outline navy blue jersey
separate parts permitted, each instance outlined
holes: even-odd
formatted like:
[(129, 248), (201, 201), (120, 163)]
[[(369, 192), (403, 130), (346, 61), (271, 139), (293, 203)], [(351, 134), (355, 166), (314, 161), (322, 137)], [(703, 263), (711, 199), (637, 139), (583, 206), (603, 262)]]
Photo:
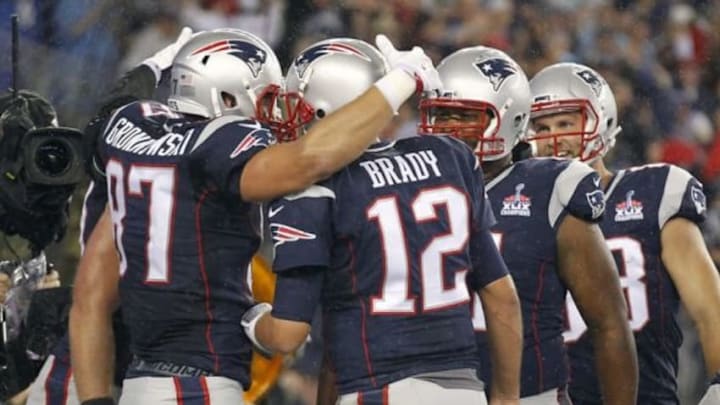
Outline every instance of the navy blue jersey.
[[(337, 384), (341, 394), (380, 387), (403, 378), (424, 372), (477, 367), (476, 346), (471, 322), (466, 275), (481, 287), (507, 274), (505, 269), (488, 268), (470, 254), (477, 249), (477, 237), (492, 224), (492, 216), (483, 197), (482, 175), (476, 158), (468, 147), (453, 138), (422, 136), (374, 146), (356, 161), (327, 180), (300, 193), (277, 200), (270, 205), (268, 215), (275, 248), (274, 268), (279, 280), (276, 298), (286, 293), (280, 287), (285, 274), (301, 268), (320, 267), (325, 268), (321, 294), (325, 342), (337, 375)], [(309, 322), (312, 312), (299, 296), (297, 304), (273, 309), (275, 317)]]
[[(523, 320), (524, 346), (521, 379), (521, 393), (523, 397), (537, 394), (553, 388), (566, 386), (567, 380), (567, 365), (562, 334), (564, 329), (563, 312), (565, 303), (566, 289), (558, 274), (557, 243), (556, 234), (564, 216), (569, 214), (587, 221), (598, 221), (604, 211), (604, 201), (597, 174), (587, 165), (577, 162), (552, 158), (540, 158), (520, 161), (512, 165), (487, 184), (488, 197), (497, 221), (492, 232), (515, 283), (521, 303)], [(480, 378), (490, 384), (490, 357), (482, 310), (478, 298), (474, 296), (473, 313), (481, 359)]]
[[(605, 194), (608, 208), (601, 227), (616, 261), (628, 306), (630, 327), (634, 332), (637, 347), (640, 374), (638, 403), (678, 404), (676, 376), (678, 363), (678, 349), (682, 341), (682, 335), (675, 318), (679, 305), (679, 296), (661, 258), (661, 230), (668, 220), (679, 216), (698, 223), (704, 219), (706, 206), (702, 185), (686, 171), (675, 166), (664, 164), (655, 164), (619, 171), (611, 181)], [(569, 330), (565, 333), (571, 361), (571, 397), (581, 403), (602, 403), (595, 368), (591, 339), (586, 332), (586, 327), (571, 300), (568, 307)]]
[(260, 242), (260, 207), (241, 201), (238, 180), (247, 161), (274, 141), (269, 131), (253, 121), (235, 117), (223, 117), (207, 121), (190, 120), (171, 111), (165, 105), (155, 102), (134, 102), (116, 111), (105, 127), (98, 148), (98, 155), (104, 167), (111, 213), (120, 263), (120, 297), (124, 321), (130, 332), (132, 353), (146, 361), (166, 361), (197, 368), (238, 381), (246, 387), (250, 384), (248, 373), (252, 347), (240, 324), (241, 316), (253, 303), (247, 280), (248, 265)]

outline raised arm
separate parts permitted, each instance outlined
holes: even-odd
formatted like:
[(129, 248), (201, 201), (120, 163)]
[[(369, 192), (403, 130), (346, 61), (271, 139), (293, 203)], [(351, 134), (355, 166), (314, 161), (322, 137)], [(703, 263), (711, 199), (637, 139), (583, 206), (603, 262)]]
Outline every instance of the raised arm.
[(81, 259), (75, 280), (70, 318), (70, 335), (72, 367), (79, 399), (83, 401), (95, 399), (102, 399), (112, 404), (110, 388), (113, 380), (114, 362), (114, 342), (112, 324), (112, 315), (119, 303), (118, 289), (119, 275), (119, 263), (113, 239), (112, 226), (109, 211), (106, 209), (92, 233), (84, 254)]
[(559, 267), (559, 275), (570, 291), (590, 332), (595, 352), (596, 366), (605, 403), (620, 404), (635, 404), (637, 393), (638, 373), (637, 358), (634, 340), (627, 319), (627, 308), (619, 283), (618, 273), (601, 231), (597, 225), (568, 214), (560, 224), (557, 236)]
[(439, 77), (429, 58), (421, 49), (416, 47), (412, 51), (400, 52), (394, 49), (391, 44), (378, 39), (378, 47), (390, 60), (391, 71), (358, 98), (314, 124), (305, 135), (297, 141), (275, 145), (260, 152), (247, 163), (240, 179), (240, 190), (244, 199), (250, 201), (264, 201), (283, 195), (299, 191), (327, 177), (359, 157), (368, 146), (377, 140), (381, 131), (391, 120), (395, 112), (416, 90), (418, 82), (424, 90), (437, 90), (440, 86)]

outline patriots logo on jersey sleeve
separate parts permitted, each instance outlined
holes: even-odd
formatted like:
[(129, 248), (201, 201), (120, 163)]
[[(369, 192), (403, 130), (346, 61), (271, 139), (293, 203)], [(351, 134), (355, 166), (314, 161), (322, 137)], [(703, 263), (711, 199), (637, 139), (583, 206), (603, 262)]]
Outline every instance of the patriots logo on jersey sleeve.
[(603, 213), (605, 209), (605, 201), (604, 194), (602, 190), (596, 190), (592, 192), (586, 193), (586, 198), (592, 210), (592, 218), (595, 219), (599, 218)]
[(690, 195), (698, 215), (704, 214), (707, 208), (706, 203), (706, 197), (701, 188), (697, 186), (693, 185), (690, 191), (691, 195)]
[(232, 160), (244, 152), (253, 148), (253, 147), (260, 146), (266, 147), (274, 143), (274, 137), (269, 134), (268, 130), (262, 127), (261, 127), (259, 123), (255, 125), (239, 124), (238, 125), (252, 130), (242, 139), (231, 153), (230, 157)]
[(214, 53), (227, 53), (244, 61), (251, 71), (254, 77), (258, 76), (266, 61), (267, 53), (255, 45), (249, 42), (241, 40), (220, 40), (197, 49), (191, 53), (191, 56), (203, 53), (213, 54)]
[(578, 76), (586, 83), (590, 86), (595, 94), (599, 97), (602, 89), (602, 83), (600, 78), (595, 74), (591, 71), (587, 69), (576, 72), (577, 77)]
[(642, 202), (633, 198), (635, 191), (631, 190), (626, 193), (625, 201), (615, 205), (615, 222), (623, 222), (633, 220), (641, 220), (644, 218)]
[(271, 223), (270, 226), (275, 248), (276, 247), (289, 242), (294, 242), (302, 240), (312, 240), (316, 239), (316, 235), (291, 226), (278, 223)]
[(503, 207), (500, 212), (500, 216), (516, 216), (529, 217), (531, 214), (531, 198), (521, 193), (525, 186), (524, 182), (515, 186), (515, 193), (512, 195), (504, 198), (502, 202)]
[(494, 90), (497, 92), (507, 78), (517, 73), (517, 68), (508, 61), (500, 58), (489, 59), (475, 62), (474, 66), (489, 80), (492, 85)]
[(296, 67), (299, 76), (302, 77), (304, 76), (308, 66), (314, 61), (323, 56), (331, 54), (344, 54), (357, 56), (369, 62), (370, 58), (358, 49), (347, 44), (341, 43), (327, 43), (315, 46), (307, 50), (297, 57), (294, 63)]

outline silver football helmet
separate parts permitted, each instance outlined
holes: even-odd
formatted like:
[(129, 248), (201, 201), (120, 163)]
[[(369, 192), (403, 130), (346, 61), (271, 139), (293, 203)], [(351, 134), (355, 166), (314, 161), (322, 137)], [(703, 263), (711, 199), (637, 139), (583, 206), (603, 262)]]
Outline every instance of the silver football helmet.
[(208, 118), (231, 114), (256, 118), (256, 112), (270, 95), (279, 91), (282, 85), (282, 71), (277, 58), (272, 49), (263, 40), (245, 31), (236, 29), (217, 29), (196, 34), (179, 50), (172, 64), (171, 92), (167, 104), (176, 111)]
[(314, 120), (322, 118), (355, 99), (367, 90), (380, 78), (386, 74), (388, 67), (383, 55), (373, 46), (361, 40), (349, 38), (331, 38), (313, 44), (305, 49), (294, 59), (286, 74), (285, 91), (279, 103), (285, 119), (282, 124), (274, 126), (280, 142), (295, 140), (304, 130), (306, 125), (311, 124)]
[[(526, 75), (516, 62), (501, 50), (483, 46), (475, 46), (459, 50), (443, 59), (437, 68), (443, 84), (443, 94), (425, 94), (420, 103), (421, 120), (420, 132), (432, 134), (448, 134), (462, 139), (475, 148), (475, 153), (484, 161), (493, 161), (509, 155), (519, 139), (525, 136), (529, 120), (531, 101), (530, 89)], [(446, 119), (445, 114), (452, 116), (460, 116), (460, 119)]]
[(606, 80), (598, 74), (603, 84), (599, 99), (604, 116), (604, 120), (606, 123), (606, 131), (600, 134), (604, 141), (604, 149), (601, 151), (600, 156), (604, 156), (607, 152), (615, 146), (617, 135), (622, 131), (622, 127), (619, 125), (618, 118), (617, 105), (613, 91)]
[(603, 77), (590, 67), (574, 63), (557, 63), (543, 69), (532, 78), (530, 83), (533, 99), (531, 118), (535, 118), (556, 113), (582, 111), (584, 120), (581, 131), (534, 135), (528, 140), (552, 139), (554, 143), (554, 153), (558, 155), (558, 138), (569, 136), (581, 136), (581, 146), (578, 156), (580, 160), (590, 162), (605, 155), (615, 142), (615, 136), (622, 130), (618, 125), (617, 108), (614, 96), (609, 86)]

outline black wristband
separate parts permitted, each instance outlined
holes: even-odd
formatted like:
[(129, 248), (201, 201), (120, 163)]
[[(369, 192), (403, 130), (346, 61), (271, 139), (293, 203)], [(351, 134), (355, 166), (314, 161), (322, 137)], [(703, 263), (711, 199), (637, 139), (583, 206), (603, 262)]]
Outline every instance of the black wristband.
[(104, 397), (102, 398), (98, 398), (87, 400), (82, 402), (81, 405), (115, 405), (115, 403), (113, 399), (109, 397)]

